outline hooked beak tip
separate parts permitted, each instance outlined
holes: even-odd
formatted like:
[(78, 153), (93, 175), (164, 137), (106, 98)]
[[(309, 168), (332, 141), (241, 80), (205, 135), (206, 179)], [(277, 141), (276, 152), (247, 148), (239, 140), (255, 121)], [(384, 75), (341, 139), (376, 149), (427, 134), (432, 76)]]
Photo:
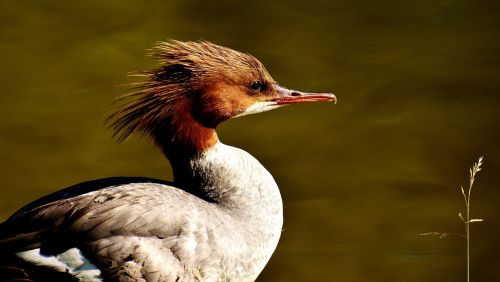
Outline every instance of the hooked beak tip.
[(337, 100), (336, 96), (332, 93), (330, 93), (332, 96), (332, 100), (333, 98), (332, 102), (335, 104), (337, 104)]

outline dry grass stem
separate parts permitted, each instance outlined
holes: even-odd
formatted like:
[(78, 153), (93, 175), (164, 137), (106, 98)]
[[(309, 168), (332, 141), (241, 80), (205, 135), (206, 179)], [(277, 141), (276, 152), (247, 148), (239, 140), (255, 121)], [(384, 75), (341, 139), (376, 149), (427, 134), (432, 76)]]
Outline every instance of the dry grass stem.
[(478, 161), (469, 169), (469, 186), (467, 192), (461, 185), (460, 190), (464, 199), (466, 209), (466, 213), (465, 218), (462, 212), (457, 213), (460, 219), (464, 224), (465, 228), (465, 234), (442, 232), (429, 232), (420, 234), (418, 235), (425, 236), (439, 236), (440, 240), (446, 238), (450, 236), (457, 236), (466, 238), (466, 248), (467, 266), (466, 264), (467, 272), (467, 282), (471, 281), (470, 280), (470, 244), (471, 240), (470, 229), (470, 223), (481, 222), (485, 220), (477, 218), (471, 218), (471, 192), (474, 184), (475, 178), (477, 173), (482, 170), (483, 157), (480, 157)]

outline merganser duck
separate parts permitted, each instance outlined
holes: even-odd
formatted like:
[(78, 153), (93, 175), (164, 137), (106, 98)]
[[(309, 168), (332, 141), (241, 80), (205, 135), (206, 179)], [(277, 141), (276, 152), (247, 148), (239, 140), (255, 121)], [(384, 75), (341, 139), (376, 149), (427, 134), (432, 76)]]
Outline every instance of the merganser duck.
[(70, 281), (242, 281), (254, 281), (264, 268), (278, 244), (282, 229), (283, 217), (282, 201), (278, 187), (270, 173), (253, 157), (243, 150), (222, 144), (218, 139), (215, 129), (222, 122), (231, 118), (266, 111), (290, 104), (319, 101), (336, 102), (336, 97), (329, 93), (307, 93), (287, 89), (277, 84), (258, 60), (252, 56), (207, 42), (189, 42), (169, 41), (157, 43), (153, 48), (153, 56), (160, 60), (161, 66), (153, 71), (139, 73), (147, 79), (134, 85), (136, 90), (125, 97), (121, 107), (110, 116), (110, 124), (120, 141), (134, 134), (150, 136), (172, 164), (174, 183), (154, 179), (133, 177), (116, 177), (85, 182), (56, 192), (26, 205), (0, 225), (0, 274), (5, 279), (15, 277), (24, 281), (48, 281), (48, 277)]

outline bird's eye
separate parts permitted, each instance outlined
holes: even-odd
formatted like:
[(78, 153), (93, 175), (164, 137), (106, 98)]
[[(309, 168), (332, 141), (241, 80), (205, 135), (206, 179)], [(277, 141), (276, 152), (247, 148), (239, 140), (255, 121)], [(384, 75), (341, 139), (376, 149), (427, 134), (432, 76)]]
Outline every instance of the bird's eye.
[(263, 84), (259, 81), (254, 81), (250, 84), (250, 88), (253, 90), (257, 91), (261, 89), (262, 85)]

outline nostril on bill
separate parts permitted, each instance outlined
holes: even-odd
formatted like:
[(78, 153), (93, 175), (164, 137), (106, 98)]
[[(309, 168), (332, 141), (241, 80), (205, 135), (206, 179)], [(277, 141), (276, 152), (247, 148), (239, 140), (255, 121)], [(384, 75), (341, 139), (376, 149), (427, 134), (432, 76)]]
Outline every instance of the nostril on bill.
[(293, 92), (292, 91), (291, 96), (301, 96), (301, 94), (297, 92)]

